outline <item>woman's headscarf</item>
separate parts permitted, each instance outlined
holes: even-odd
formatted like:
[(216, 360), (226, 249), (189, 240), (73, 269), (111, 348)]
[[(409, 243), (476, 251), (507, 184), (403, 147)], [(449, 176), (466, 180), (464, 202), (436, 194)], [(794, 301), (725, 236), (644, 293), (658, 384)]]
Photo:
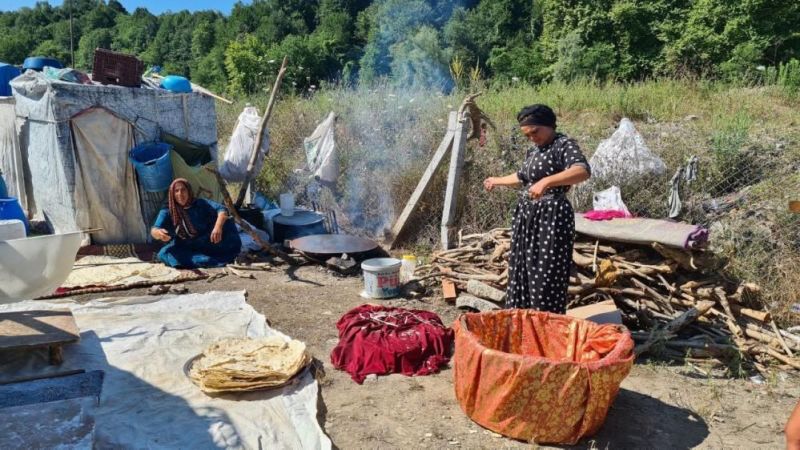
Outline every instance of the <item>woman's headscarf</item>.
[(546, 126), (555, 129), (556, 127), (556, 116), (553, 110), (548, 106), (540, 104), (536, 104), (534, 105), (526, 106), (517, 114), (517, 119), (520, 126)]
[[(194, 196), (191, 186), (187, 180), (183, 178), (178, 178), (173, 181), (169, 187), (168, 200), (168, 206), (170, 215), (178, 237), (185, 239), (193, 238), (197, 236), (197, 232), (191, 221), (189, 216), (185, 208), (189, 206), (194, 202)], [(185, 207), (178, 204), (175, 198), (175, 190), (179, 184), (184, 184), (188, 193), (188, 200)]]

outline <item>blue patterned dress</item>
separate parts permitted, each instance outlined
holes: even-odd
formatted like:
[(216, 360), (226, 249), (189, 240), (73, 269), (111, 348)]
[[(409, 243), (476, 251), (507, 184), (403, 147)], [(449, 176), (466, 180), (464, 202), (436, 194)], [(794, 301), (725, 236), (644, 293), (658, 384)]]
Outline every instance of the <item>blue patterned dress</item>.
[(232, 220), (227, 220), (223, 226), (221, 242), (215, 244), (211, 242), (211, 235), (219, 212), (226, 212), (225, 207), (210, 200), (200, 198), (195, 200), (186, 211), (197, 233), (197, 237), (186, 239), (178, 237), (168, 208), (161, 209), (152, 228), (164, 228), (173, 239), (158, 252), (158, 259), (169, 266), (179, 268), (220, 267), (232, 262), (241, 251), (241, 241), (236, 226)]

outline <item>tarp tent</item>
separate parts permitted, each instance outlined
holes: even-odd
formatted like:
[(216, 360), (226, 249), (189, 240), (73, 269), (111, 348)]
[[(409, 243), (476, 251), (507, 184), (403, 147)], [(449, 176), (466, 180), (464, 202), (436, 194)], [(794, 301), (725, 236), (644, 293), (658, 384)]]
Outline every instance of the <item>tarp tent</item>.
[(146, 241), (147, 228), (164, 201), (164, 193), (148, 193), (140, 190), (127, 155), (133, 144), (158, 140), (162, 131), (212, 148), (212, 157), (216, 159), (216, 118), (213, 99), (197, 93), (177, 94), (161, 90), (73, 84), (49, 79), (40, 73), (28, 71), (11, 82), (17, 117), (21, 122), (19, 143), (29, 165), (31, 190), (27, 194), (36, 204), (36, 217), (47, 221), (54, 232), (65, 232), (102, 226), (103, 231), (91, 235), (94, 243), (140, 243)]
[(29, 202), (26, 194), (30, 187), (25, 185), (26, 179), (26, 160), (19, 145), (18, 138), (19, 129), (16, 117), (13, 97), (0, 97), (0, 170), (6, 183), (9, 196), (17, 198), (27, 214), (32, 214), (33, 206)]

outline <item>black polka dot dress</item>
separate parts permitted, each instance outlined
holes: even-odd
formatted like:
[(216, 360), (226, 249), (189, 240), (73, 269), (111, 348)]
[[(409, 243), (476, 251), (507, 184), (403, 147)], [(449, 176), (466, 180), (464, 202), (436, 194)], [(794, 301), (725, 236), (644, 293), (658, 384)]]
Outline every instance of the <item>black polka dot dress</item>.
[(506, 304), (507, 308), (527, 308), (562, 314), (566, 312), (567, 291), (571, 266), (575, 224), (573, 209), (565, 195), (569, 188), (565, 186), (551, 188), (538, 200), (531, 199), (527, 191), (530, 186), (545, 177), (558, 173), (578, 164), (589, 170), (588, 163), (575, 140), (557, 132), (553, 142), (540, 148), (534, 147), (528, 151), (525, 163), (517, 174), (524, 187), (514, 214), (512, 229), (511, 252), (509, 264), (509, 281)]

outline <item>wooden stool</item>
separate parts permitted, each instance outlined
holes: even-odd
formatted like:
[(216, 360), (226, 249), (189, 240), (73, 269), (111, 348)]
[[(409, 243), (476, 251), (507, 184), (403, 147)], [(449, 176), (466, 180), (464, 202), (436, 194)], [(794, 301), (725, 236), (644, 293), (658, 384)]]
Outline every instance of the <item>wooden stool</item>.
[(0, 313), (0, 352), (15, 350), (33, 350), (47, 348), (49, 353), (49, 364), (54, 365), (60, 365), (63, 361), (63, 345), (78, 342), (80, 338), (78, 327), (70, 310), (59, 310), (49, 311), (37, 310), (35, 311), (23, 311), (7, 313)]

